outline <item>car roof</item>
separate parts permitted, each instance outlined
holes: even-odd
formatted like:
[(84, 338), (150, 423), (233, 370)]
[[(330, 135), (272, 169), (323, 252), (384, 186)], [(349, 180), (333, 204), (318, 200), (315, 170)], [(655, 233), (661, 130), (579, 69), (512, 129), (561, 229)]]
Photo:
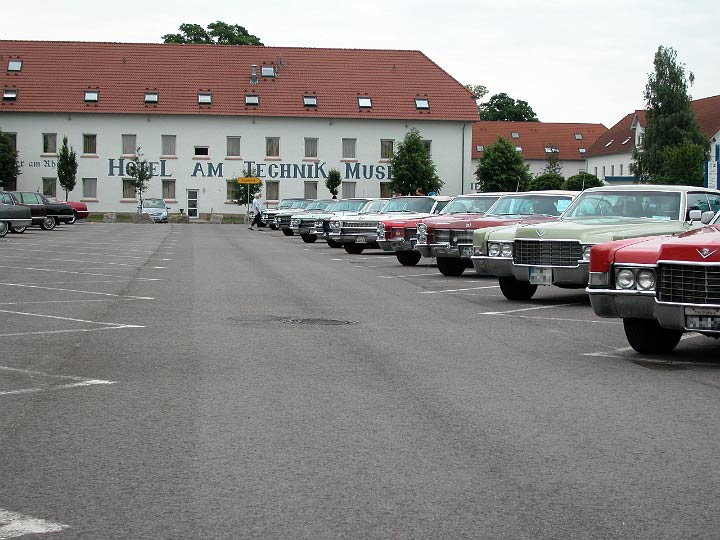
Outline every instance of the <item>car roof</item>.
[(585, 189), (585, 192), (608, 191), (664, 191), (675, 192), (698, 191), (713, 193), (718, 193), (718, 189), (713, 189), (697, 186), (676, 185), (662, 184), (623, 184), (621, 185), (611, 185)]

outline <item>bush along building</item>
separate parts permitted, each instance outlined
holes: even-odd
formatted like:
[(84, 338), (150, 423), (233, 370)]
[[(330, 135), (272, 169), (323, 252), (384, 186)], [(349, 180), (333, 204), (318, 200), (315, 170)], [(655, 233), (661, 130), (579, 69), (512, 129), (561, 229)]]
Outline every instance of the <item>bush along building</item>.
[(143, 197), (162, 197), (174, 210), (185, 209), (191, 218), (214, 213), (242, 213), (235, 202), (238, 176), (260, 177), (265, 200), (274, 201), (284, 197), (329, 197), (324, 181), (331, 168), (341, 171), (341, 197), (389, 195), (390, 161), (394, 148), (412, 127), (419, 129), (444, 184), (442, 194), (453, 195), (470, 191), (475, 181), (472, 163), (472, 123), (478, 120), (478, 108), (469, 91), (419, 51), (290, 48), (280, 47), (66, 42), (0, 41), (3, 98), (0, 104), (0, 131), (8, 135), (18, 152), (20, 174), (10, 187), (60, 196), (56, 169), (60, 143), (65, 135), (78, 156), (77, 184), (69, 199), (86, 201), (92, 212), (135, 212), (139, 199), (132, 182), (135, 155), (152, 176)]

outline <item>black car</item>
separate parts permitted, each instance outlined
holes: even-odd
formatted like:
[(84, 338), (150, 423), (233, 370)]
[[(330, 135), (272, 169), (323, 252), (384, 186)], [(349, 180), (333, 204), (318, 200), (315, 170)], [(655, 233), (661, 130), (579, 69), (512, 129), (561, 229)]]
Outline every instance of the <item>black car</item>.
[(0, 197), (0, 237), (4, 237), (12, 227), (25, 229), (24, 228), (32, 224), (31, 213), (29, 208), (22, 206), (17, 206), (10, 204), (4, 204), (2, 195)]
[[(0, 202), (9, 205), (29, 207), (31, 214), (31, 224), (40, 226), (44, 230), (52, 230), (58, 223), (72, 223), (74, 220), (73, 210), (71, 206), (63, 203), (52, 202), (42, 194), (35, 192), (4, 191), (0, 193)], [(10, 230), (17, 233), (24, 232), (27, 226), (10, 224)]]

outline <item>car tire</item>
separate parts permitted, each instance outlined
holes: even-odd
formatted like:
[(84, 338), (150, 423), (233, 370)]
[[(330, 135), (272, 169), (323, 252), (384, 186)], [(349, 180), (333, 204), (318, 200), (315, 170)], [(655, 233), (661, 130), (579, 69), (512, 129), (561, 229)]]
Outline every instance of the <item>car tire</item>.
[(45, 216), (40, 224), (41, 229), (44, 230), (51, 230), (55, 228), (56, 224), (56, 222), (54, 218), (49, 216)]
[(315, 243), (317, 240), (317, 235), (313, 234), (301, 234), (301, 237), (304, 243)]
[(633, 349), (639, 353), (648, 354), (657, 354), (668, 353), (674, 350), (682, 337), (683, 331), (663, 328), (657, 321), (650, 319), (623, 318), (623, 324), (627, 340)]
[(294, 231), (290, 229), (284, 228), (283, 227), (282, 232), (285, 236), (292, 236), (294, 235)]
[(355, 254), (353, 255), (361, 254), (365, 248), (361, 245), (356, 244), (352, 243), (354, 244), (344, 244), (343, 246), (345, 250), (348, 254)]
[(444, 276), (453, 277), (461, 276), (465, 270), (465, 265), (462, 260), (458, 259), (444, 257), (440, 257), (436, 259), (438, 269)]
[(10, 230), (13, 233), (20, 234), (24, 233), (27, 228), (26, 226), (12, 226), (11, 225)]
[(326, 241), (327, 245), (331, 248), (339, 248), (343, 247), (343, 244), (334, 240), (330, 239), (326, 239)]
[(268, 225), (271, 230), (278, 230), (277, 226), (274, 225), (274, 224), (270, 224)]
[(422, 257), (420, 253), (414, 250), (397, 252), (396, 251), (396, 256), (399, 262), (404, 266), (416, 266)]
[(73, 215), (71, 219), (66, 222), (66, 223), (71, 224), (75, 224), (78, 218), (78, 216), (77, 212), (73, 210)]
[(5, 237), (7, 234), (10, 228), (8, 222), (2, 221), (0, 221), (0, 238)]
[(531, 299), (537, 289), (538, 285), (531, 284), (528, 282), (521, 282), (511, 276), (498, 277), (501, 291), (508, 300), (519, 301)]

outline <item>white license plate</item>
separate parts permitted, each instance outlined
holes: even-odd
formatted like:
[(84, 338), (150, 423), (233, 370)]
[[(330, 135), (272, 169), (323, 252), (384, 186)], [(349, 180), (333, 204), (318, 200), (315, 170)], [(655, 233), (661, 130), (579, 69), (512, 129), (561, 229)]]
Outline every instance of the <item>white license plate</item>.
[(685, 307), (685, 320), (686, 328), (690, 330), (705, 330), (720, 331), (720, 309), (716, 308), (699, 308)]
[(355, 239), (355, 243), (363, 244), (367, 243), (367, 240), (365, 236), (357, 236)]
[(529, 270), (530, 283), (540, 285), (552, 285), (552, 268), (536, 267), (530, 267)]

